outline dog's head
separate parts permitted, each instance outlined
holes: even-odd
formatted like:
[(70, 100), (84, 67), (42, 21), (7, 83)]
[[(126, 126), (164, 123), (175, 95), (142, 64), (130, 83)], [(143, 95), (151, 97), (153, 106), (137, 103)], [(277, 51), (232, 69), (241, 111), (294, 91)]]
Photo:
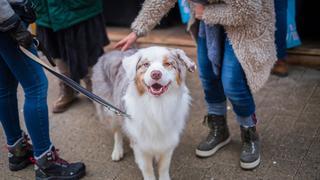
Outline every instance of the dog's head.
[(126, 72), (128, 78), (135, 83), (138, 92), (141, 96), (145, 93), (149, 93), (154, 96), (160, 96), (167, 92), (167, 91), (171, 89), (178, 88), (184, 84), (187, 69), (191, 72), (194, 72), (196, 68), (195, 63), (186, 55), (184, 51), (177, 49), (154, 46), (152, 47), (141, 49), (131, 56), (127, 57), (123, 59), (123, 66)]

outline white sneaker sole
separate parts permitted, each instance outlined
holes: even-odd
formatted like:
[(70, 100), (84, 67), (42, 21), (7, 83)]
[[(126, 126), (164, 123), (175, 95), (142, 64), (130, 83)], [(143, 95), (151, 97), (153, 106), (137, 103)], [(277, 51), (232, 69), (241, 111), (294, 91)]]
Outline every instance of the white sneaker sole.
[(195, 152), (197, 156), (202, 157), (208, 157), (214, 155), (219, 149), (228, 144), (231, 140), (231, 136), (229, 136), (227, 140), (224, 141), (219, 144), (214, 148), (208, 151), (203, 151), (196, 149), (196, 152)]
[(249, 163), (241, 162), (240, 160), (240, 164), (241, 168), (245, 169), (249, 169), (247, 170), (252, 169), (253, 169), (257, 167), (260, 163), (260, 155), (259, 157), (256, 161)]

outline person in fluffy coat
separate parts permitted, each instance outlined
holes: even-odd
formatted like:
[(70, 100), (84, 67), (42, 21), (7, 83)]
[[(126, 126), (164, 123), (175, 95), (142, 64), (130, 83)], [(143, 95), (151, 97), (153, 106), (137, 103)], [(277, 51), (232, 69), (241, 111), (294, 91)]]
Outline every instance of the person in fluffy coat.
[[(274, 5), (272, 0), (210, 0), (206, 1), (198, 0), (190, 1), (191, 15), (188, 28), (197, 44), (198, 62), (200, 79), (204, 90), (208, 113), (204, 118), (204, 122), (210, 128), (208, 136), (197, 146), (196, 155), (202, 157), (208, 157), (214, 154), (218, 150), (230, 142), (230, 136), (226, 120), (226, 99), (229, 99), (231, 103), (241, 130), (242, 146), (240, 157), (240, 166), (245, 169), (252, 169), (258, 166), (260, 162), (260, 141), (256, 128), (255, 105), (252, 93), (256, 92), (261, 89), (268, 79), (272, 67), (276, 59), (276, 50), (274, 41), (275, 23)], [(176, 0), (146, 0), (139, 14), (131, 26), (132, 32), (122, 40), (117, 43), (115, 47), (124, 50), (128, 49), (138, 38), (144, 36), (156, 26), (164, 15), (175, 5)]]

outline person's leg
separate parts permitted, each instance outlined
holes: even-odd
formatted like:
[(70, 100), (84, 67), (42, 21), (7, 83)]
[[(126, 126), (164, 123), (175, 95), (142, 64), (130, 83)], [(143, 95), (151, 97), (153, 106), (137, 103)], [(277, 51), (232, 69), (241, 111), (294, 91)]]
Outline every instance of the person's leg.
[[(26, 134), (21, 130), (19, 120), (18, 109), (17, 96), (17, 92), (18, 82), (10, 70), (5, 61), (2, 57), (3, 53), (0, 51), (0, 120), (4, 130), (6, 136), (7, 142), (8, 153), (9, 169), (12, 171), (17, 171), (23, 169), (33, 162), (29, 159), (33, 157), (33, 153), (32, 146), (28, 142), (28, 138)], [(3, 38), (1, 36), (3, 36), (1, 33), (0, 36), (0, 49), (7, 45)], [(10, 49), (6, 49), (5, 51), (10, 51)]]
[(226, 97), (225, 97), (222, 85), (221, 78), (216, 76), (213, 71), (212, 64), (208, 57), (208, 55), (206, 43), (206, 39), (199, 37), (198, 39), (197, 52), (198, 58), (199, 74), (205, 96), (205, 100), (207, 105), (208, 110), (208, 114), (204, 118), (204, 124), (209, 127), (209, 131), (208, 135), (205, 139), (201, 141), (196, 150), (196, 155), (202, 157), (208, 157), (214, 154), (218, 150), (229, 142), (230, 142), (230, 137), (226, 121)]
[(88, 68), (88, 73), (83, 79), (84, 85), (85, 83), (85, 88), (91, 92), (92, 92), (92, 78), (91, 80), (93, 72), (93, 68), (91, 67)]
[(276, 23), (275, 40), (277, 55), (278, 60), (274, 66), (274, 67), (271, 72), (276, 75), (281, 76), (279, 77), (284, 77), (288, 75), (288, 68), (286, 60), (287, 53), (286, 52), (287, 48), (286, 46), (287, 26), (287, 13), (288, 1), (286, 0), (274, 0), (276, 19)]
[(240, 164), (242, 168), (246, 169), (250, 169), (254, 168), (258, 166), (260, 162), (260, 142), (255, 127), (257, 122), (255, 116), (255, 105), (254, 100), (247, 82), (245, 74), (241, 66), (228, 39), (225, 42), (225, 50), (222, 68), (222, 81), (227, 98), (231, 101), (238, 123), (240, 124), (243, 144), (240, 159)]
[(287, 50), (286, 46), (287, 26), (287, 16), (288, 0), (274, 0), (275, 7), (276, 21), (275, 41), (277, 49), (277, 58), (280, 60), (284, 60), (287, 55), (286, 50)]
[(213, 71), (212, 64), (208, 57), (208, 53), (207, 49), (206, 40), (205, 38), (198, 37), (197, 48), (198, 65), (199, 69), (199, 77), (201, 82), (205, 97), (205, 102), (206, 102), (208, 114), (222, 115), (225, 116), (226, 114), (226, 98), (223, 89), (221, 78), (216, 76)]
[[(58, 99), (54, 102), (52, 110), (53, 113), (61, 113), (66, 111), (72, 104), (76, 99), (76, 92), (71, 88), (67, 85), (61, 81), (59, 81), (59, 95)], [(64, 61), (60, 59), (56, 59), (55, 61), (57, 66), (57, 70), (62, 74), (68, 77), (72, 77), (70, 75), (70, 71), (68, 66)]]
[[(85, 175), (85, 166), (82, 162), (76, 163), (69, 163), (59, 157), (55, 148), (51, 143), (49, 136), (48, 109), (47, 106), (47, 94), (48, 82), (44, 72), (40, 65), (33, 61), (19, 50), (17, 44), (12, 41), (8, 35), (4, 33), (0, 33), (0, 53), (4, 61), (14, 76), (21, 84), (24, 90), (25, 94), (24, 115), (27, 128), (34, 146), (34, 153), (36, 160), (36, 180), (47, 179), (79, 179)], [(30, 48), (29, 50), (36, 54), (35, 48)]]
[[(43, 46), (47, 49), (50, 56), (54, 59), (56, 66), (57, 71), (62, 74), (68, 77), (71, 77), (69, 67), (62, 58), (62, 54), (63, 48), (64, 44), (60, 43), (59, 39), (59, 34), (64, 34), (61, 32), (55, 32), (51, 29), (46, 27), (41, 26), (37, 26), (36, 30), (37, 32), (37, 39), (41, 42), (43, 42)], [(51, 111), (54, 113), (61, 113), (65, 111), (71, 106), (73, 102), (76, 98), (75, 93), (75, 91), (67, 85), (61, 81), (59, 81), (59, 94), (57, 98), (54, 102)]]
[[(4, 61), (14, 76), (21, 84), (24, 90), (25, 94), (24, 115), (27, 128), (32, 140), (34, 148), (34, 152), (35, 156), (39, 156), (46, 151), (50, 149), (51, 143), (49, 136), (48, 107), (47, 109), (47, 94), (48, 82), (41, 66), (32, 61), (18, 49), (17, 45), (11, 40), (9, 36), (2, 34), (1, 37), (1, 41), (5, 42), (0, 49), (2, 57)], [(35, 49), (32, 48), (33, 53), (36, 53)]]
[(251, 127), (255, 125), (254, 119), (246, 119), (246, 117), (249, 117), (254, 114), (255, 110), (255, 103), (246, 79), (245, 74), (238, 60), (228, 39), (227, 39), (225, 43), (225, 49), (222, 68), (222, 81), (226, 96), (230, 101), (237, 116), (238, 123), (242, 126), (246, 126)]
[(20, 126), (18, 112), (17, 95), (17, 91), (18, 83), (14, 76), (13, 76), (11, 72), (2, 58), (0, 53), (0, 120), (4, 130), (6, 137), (7, 143), (8, 145), (12, 145), (18, 140), (22, 137), (22, 132)]

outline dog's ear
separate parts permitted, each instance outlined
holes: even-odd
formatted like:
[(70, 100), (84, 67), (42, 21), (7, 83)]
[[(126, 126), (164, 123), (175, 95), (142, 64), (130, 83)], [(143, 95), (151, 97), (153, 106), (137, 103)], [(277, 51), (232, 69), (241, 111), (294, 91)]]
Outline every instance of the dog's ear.
[(183, 64), (185, 65), (189, 72), (194, 72), (196, 69), (196, 65), (191, 58), (189, 58), (183, 50), (179, 49), (169, 48), (171, 49), (169, 49), (176, 58), (179, 61)]
[(139, 52), (136, 52), (136, 53), (130, 56), (125, 57), (123, 60), (122, 65), (126, 72), (127, 77), (131, 80), (133, 80), (136, 74), (137, 63), (138, 63), (141, 58), (141, 56)]

